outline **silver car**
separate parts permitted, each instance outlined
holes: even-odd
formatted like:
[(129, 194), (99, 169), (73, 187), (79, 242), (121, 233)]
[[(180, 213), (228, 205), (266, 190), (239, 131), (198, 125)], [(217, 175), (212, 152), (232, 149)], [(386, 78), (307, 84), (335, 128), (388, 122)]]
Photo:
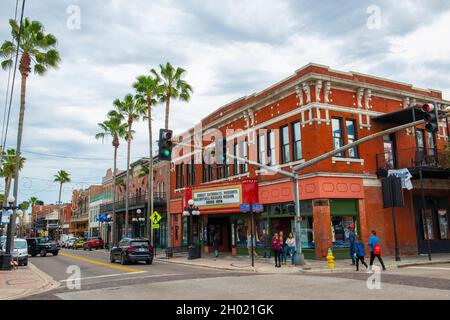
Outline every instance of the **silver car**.
[[(28, 249), (27, 242), (25, 239), (15, 238), (14, 241), (14, 248), (12, 252), (11, 251), (12, 258), (14, 261), (18, 261), (19, 266), (20, 265), (27, 266), (28, 264)], [(4, 253), (6, 250), (6, 242), (3, 242), (1, 248), (1, 249)]]

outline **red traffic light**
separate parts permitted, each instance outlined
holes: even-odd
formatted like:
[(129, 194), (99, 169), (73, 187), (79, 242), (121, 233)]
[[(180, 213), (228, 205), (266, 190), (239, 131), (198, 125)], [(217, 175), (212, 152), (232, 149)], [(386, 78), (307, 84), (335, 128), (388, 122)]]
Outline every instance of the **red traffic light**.
[(422, 109), (423, 111), (428, 113), (433, 111), (435, 110), (435, 106), (432, 104), (424, 104), (422, 107)]

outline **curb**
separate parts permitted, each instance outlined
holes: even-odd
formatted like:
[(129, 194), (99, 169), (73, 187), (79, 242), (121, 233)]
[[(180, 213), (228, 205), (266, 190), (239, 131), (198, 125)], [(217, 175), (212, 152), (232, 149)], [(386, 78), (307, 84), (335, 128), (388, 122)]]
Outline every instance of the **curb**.
[(406, 263), (397, 265), (397, 268), (402, 268), (415, 266), (430, 265), (442, 264), (446, 264), (450, 263), (450, 260), (436, 260), (434, 261), (415, 262), (410, 263)]
[(61, 284), (45, 273), (29, 262), (28, 266), (31, 270), (33, 272), (39, 276), (40, 278), (44, 280), (44, 284), (41, 286), (37, 288), (27, 289), (25, 289), (23, 293), (5, 298), (5, 300), (12, 300), (21, 299), (30, 296), (42, 293), (58, 288)]

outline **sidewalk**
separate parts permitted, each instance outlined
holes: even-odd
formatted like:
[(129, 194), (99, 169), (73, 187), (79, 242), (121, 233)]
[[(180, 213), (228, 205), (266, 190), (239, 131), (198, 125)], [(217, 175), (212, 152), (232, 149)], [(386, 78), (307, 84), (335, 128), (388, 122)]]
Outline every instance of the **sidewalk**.
[[(254, 269), (251, 265), (251, 258), (247, 256), (240, 256), (234, 257), (228, 254), (221, 254), (216, 260), (212, 254), (203, 255), (201, 259), (191, 260), (187, 260), (187, 254), (176, 254), (173, 258), (169, 259), (162, 255), (156, 257), (157, 261), (162, 262), (179, 264), (225, 270), (250, 272), (265, 273), (324, 273), (351, 272), (355, 271), (355, 267), (350, 265), (352, 260), (335, 260), (335, 269), (332, 270), (328, 268), (327, 261), (306, 260), (306, 266), (292, 266), (288, 257), (287, 264), (275, 269), (273, 257), (269, 259), (265, 259), (261, 257), (255, 257)], [(450, 263), (450, 254), (433, 254), (431, 263), (428, 259), (428, 256), (422, 256), (402, 257), (402, 262), (396, 262), (394, 257), (383, 257), (384, 262), (388, 270), (393, 270), (399, 268), (418, 265), (438, 264), (445, 263)], [(377, 258), (374, 264), (379, 265)]]
[(16, 270), (6, 271), (0, 271), (0, 300), (10, 300), (17, 299), (51, 290), (58, 287), (60, 284), (28, 262), (28, 266), (20, 267)]

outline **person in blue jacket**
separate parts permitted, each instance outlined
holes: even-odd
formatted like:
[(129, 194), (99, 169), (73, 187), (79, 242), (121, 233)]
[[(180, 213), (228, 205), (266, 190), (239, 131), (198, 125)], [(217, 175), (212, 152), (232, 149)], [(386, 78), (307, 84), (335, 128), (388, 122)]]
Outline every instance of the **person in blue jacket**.
[(348, 238), (350, 246), (350, 255), (352, 262), (351, 266), (352, 265), (355, 265), (355, 253), (354, 248), (356, 241), (355, 234), (352, 227), (350, 225), (348, 228)]
[(372, 231), (372, 235), (369, 239), (368, 244), (371, 248), (370, 257), (370, 268), (371, 270), (375, 257), (377, 257), (379, 261), (382, 266), (384, 272), (386, 269), (384, 263), (381, 257), (381, 254), (377, 254), (374, 252), (375, 250), (376, 245), (380, 246), (380, 240), (377, 236), (377, 234), (375, 230)]
[(359, 263), (361, 260), (361, 262), (368, 270), (368, 266), (364, 260), (365, 258), (365, 247), (363, 241), (362, 241), (360, 236), (357, 236), (355, 241), (354, 244), (353, 250), (354, 250), (356, 258), (356, 271), (359, 271)]

